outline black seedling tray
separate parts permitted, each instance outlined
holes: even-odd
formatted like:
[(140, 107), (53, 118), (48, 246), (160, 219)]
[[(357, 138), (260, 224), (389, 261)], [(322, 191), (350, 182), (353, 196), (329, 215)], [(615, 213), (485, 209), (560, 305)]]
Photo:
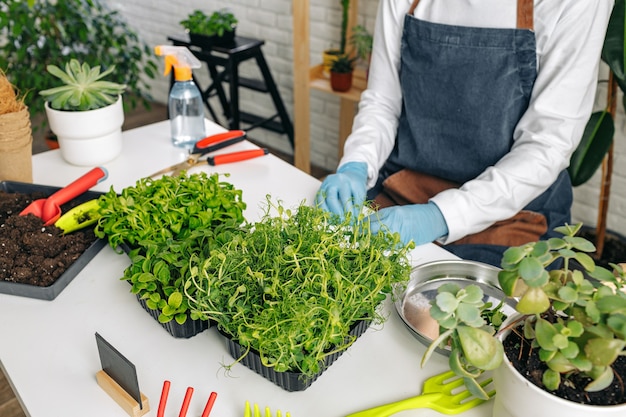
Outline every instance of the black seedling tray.
[[(268, 367), (263, 364), (259, 352), (253, 349), (248, 349), (242, 346), (225, 332), (218, 328), (219, 333), (227, 340), (229, 352), (231, 356), (242, 364), (263, 377), (287, 391), (293, 392), (306, 390), (323, 372), (343, 354), (345, 350), (336, 352), (326, 357), (322, 369), (316, 374), (310, 377), (305, 377), (299, 372), (289, 372), (291, 371), (279, 372), (275, 371), (272, 367)], [(363, 320), (356, 323), (351, 329), (349, 334), (358, 338), (366, 332), (372, 322)]]
[[(94, 242), (90, 245), (76, 261), (50, 286), (44, 287), (0, 280), (0, 293), (44, 300), (54, 300), (59, 294), (78, 274), (95, 256), (105, 245), (106, 241), (102, 239), (95, 238)], [(0, 190), (9, 193), (19, 193), (24, 194), (41, 193), (46, 196), (50, 196), (61, 188), (59, 187), (32, 184), (10, 181), (0, 181)], [(98, 192), (88, 191), (70, 202), (75, 205), (97, 198), (104, 193)]]

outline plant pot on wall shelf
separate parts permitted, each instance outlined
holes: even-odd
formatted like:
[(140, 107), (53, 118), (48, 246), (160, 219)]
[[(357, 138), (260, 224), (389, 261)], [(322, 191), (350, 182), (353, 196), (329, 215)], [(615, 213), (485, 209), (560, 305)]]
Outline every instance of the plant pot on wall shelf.
[(341, 92), (345, 92), (350, 90), (352, 86), (353, 72), (346, 73), (330, 72), (330, 81), (331, 87), (333, 91)]

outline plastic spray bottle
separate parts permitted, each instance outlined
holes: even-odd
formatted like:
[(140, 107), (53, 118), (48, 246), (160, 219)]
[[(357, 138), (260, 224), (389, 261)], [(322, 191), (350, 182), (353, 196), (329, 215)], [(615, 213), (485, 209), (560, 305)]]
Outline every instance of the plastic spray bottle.
[(192, 78), (192, 68), (201, 68), (201, 62), (185, 47), (162, 45), (155, 47), (156, 56), (165, 56), (165, 70), (164, 75), (168, 75), (173, 67), (175, 81), (169, 93), (168, 106), (173, 146), (191, 149), (197, 141), (205, 137), (204, 106), (201, 93)]

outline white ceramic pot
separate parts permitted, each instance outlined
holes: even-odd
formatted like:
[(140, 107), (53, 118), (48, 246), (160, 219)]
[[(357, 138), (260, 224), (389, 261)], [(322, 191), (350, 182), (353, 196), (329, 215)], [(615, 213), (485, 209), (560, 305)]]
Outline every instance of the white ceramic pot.
[(521, 375), (505, 357), (502, 365), (495, 370), (493, 374), (496, 392), (492, 417), (556, 417), (560, 416), (575, 417), (626, 417), (626, 404), (614, 406), (596, 406), (579, 404), (556, 396), (536, 386)]
[(100, 109), (85, 111), (63, 111), (50, 108), (47, 102), (45, 108), (50, 128), (57, 136), (62, 157), (70, 164), (82, 166), (93, 166), (102, 164), (113, 160), (122, 152), (122, 125), (124, 121), (124, 116), (121, 95), (114, 104)]

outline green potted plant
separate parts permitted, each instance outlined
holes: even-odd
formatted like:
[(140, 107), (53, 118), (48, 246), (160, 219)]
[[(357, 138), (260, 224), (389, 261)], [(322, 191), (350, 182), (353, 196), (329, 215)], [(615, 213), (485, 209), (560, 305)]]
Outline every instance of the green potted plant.
[(271, 202), (269, 195), (265, 214), (253, 225), (244, 227), (222, 246), (213, 249), (208, 258), (192, 257), (191, 275), (184, 289), (194, 312), (217, 323), (219, 330), (228, 338), (231, 355), (240, 362), (288, 391), (304, 390), (374, 321), (382, 321), (378, 308), (396, 283), (406, 283), (410, 270), (407, 255), (412, 246), (406, 247), (402, 245), (397, 234), (382, 231), (373, 235), (362, 218), (342, 220), (320, 208), (302, 204), (293, 210)]
[(358, 25), (353, 28), (352, 34), (350, 38), (350, 44), (354, 50), (356, 55), (357, 59), (367, 67), (368, 67), (372, 50), (373, 42), (373, 37), (364, 25)]
[(351, 57), (346, 54), (339, 55), (332, 63), (330, 70), (330, 83), (333, 91), (342, 92), (348, 91), (352, 86), (352, 80), (356, 57)]
[[(594, 112), (587, 123), (580, 143), (571, 158), (568, 170), (574, 186), (580, 186), (589, 180), (602, 165), (602, 177), (600, 183), (600, 189), (598, 207), (598, 222), (593, 233), (587, 233), (595, 242), (596, 248), (595, 259), (602, 259), (606, 233), (608, 206), (612, 181), (613, 159), (613, 142), (615, 130), (614, 121), (616, 117), (618, 91), (626, 92), (626, 70), (624, 59), (626, 48), (624, 33), (626, 22), (626, 9), (625, 0), (616, 0), (609, 23), (603, 47), (601, 58), (609, 67), (609, 79), (600, 81), (607, 84), (606, 106), (603, 110)], [(620, 236), (614, 236), (618, 241)]]
[(177, 176), (164, 176), (158, 179), (145, 178), (138, 180), (134, 186), (124, 188), (119, 195), (113, 189), (98, 199), (100, 217), (94, 229), (96, 236), (107, 239), (110, 246), (117, 250), (128, 252), (132, 264), (124, 271), (122, 279), (131, 284), (131, 293), (135, 294), (141, 305), (173, 336), (188, 338), (207, 328), (207, 323), (202, 323), (191, 314), (186, 300), (182, 297), (184, 285), (190, 273), (189, 264), (192, 255), (202, 258), (208, 255), (214, 245), (219, 246), (229, 239), (230, 230), (236, 228), (244, 221), (243, 212), (246, 206), (242, 199), (242, 192), (229, 183), (220, 179), (217, 173), (208, 175), (204, 172), (188, 175), (184, 172)]
[(47, 70), (50, 75), (59, 79), (62, 85), (38, 92), (46, 99), (46, 113), (51, 130), (56, 134), (60, 146), (61, 154), (66, 161), (74, 165), (89, 166), (97, 165), (110, 161), (120, 154), (122, 147), (122, 126), (124, 119), (122, 95), (127, 86), (104, 79), (115, 71), (114, 65), (102, 72), (99, 65), (92, 67), (75, 59), (70, 59), (65, 65), (63, 70), (55, 65), (48, 65)]
[(209, 49), (213, 46), (228, 46), (234, 43), (236, 28), (238, 20), (233, 13), (225, 9), (215, 11), (209, 16), (200, 10), (196, 10), (187, 16), (188, 17), (179, 23), (189, 32), (190, 42), (205, 49)]
[(338, 49), (335, 47), (324, 50), (322, 55), (323, 61), (323, 69), (324, 73), (329, 74), (332, 63), (337, 57), (346, 53), (346, 48), (348, 37), (348, 27), (350, 4), (350, 0), (339, 0), (341, 7), (341, 11), (342, 17), (340, 31), (340, 40)]
[(0, 7), (0, 68), (4, 70), (10, 80), (25, 96), (25, 101), (33, 118), (34, 129), (39, 131), (44, 119), (44, 99), (37, 93), (55, 86), (56, 80), (47, 73), (46, 68), (49, 64), (56, 64), (74, 59), (104, 68), (116, 67), (116, 71), (110, 74), (110, 81), (128, 86), (124, 96), (125, 104), (132, 108), (140, 102), (149, 107), (149, 80), (155, 78), (157, 67), (151, 48), (141, 41), (137, 34), (123, 19), (117, 11), (110, 10), (99, 0), (39, 0), (35, 1), (5, 0)]
[(515, 297), (517, 314), (509, 317), (498, 333), (488, 321), (480, 287), (472, 285), (464, 288), (442, 285), (431, 305), (430, 314), (439, 323), (440, 333), (424, 354), (424, 363), (437, 347), (450, 346), (449, 366), (454, 372), (463, 378), (468, 389), (477, 396), (487, 398), (477, 380), (484, 371), (493, 371), (497, 391), (493, 415), (520, 416), (524, 415), (545, 416), (563, 415), (574, 416), (623, 416), (626, 412), (626, 396), (623, 383), (626, 378), (626, 275), (620, 265), (612, 264), (613, 271), (597, 266), (589, 254), (596, 249), (591, 242), (576, 235), (581, 227), (580, 223), (575, 226), (566, 225), (556, 229), (564, 236), (510, 248), (504, 253), (498, 279), (506, 296)]

